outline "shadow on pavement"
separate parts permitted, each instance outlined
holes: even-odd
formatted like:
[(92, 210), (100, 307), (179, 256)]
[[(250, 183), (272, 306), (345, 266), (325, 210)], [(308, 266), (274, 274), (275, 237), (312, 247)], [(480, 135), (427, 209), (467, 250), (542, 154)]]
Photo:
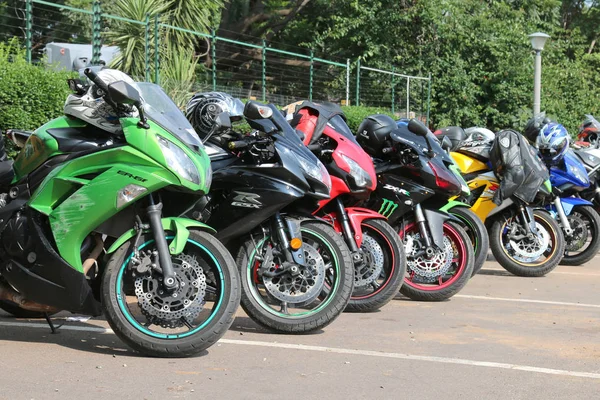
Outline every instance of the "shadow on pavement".
[[(234, 321), (229, 330), (231, 331), (240, 332), (240, 335), (247, 332), (249, 333), (253, 333), (269, 335), (277, 335), (282, 333), (272, 331), (259, 325), (250, 318), (246, 316), (237, 316)], [(305, 335), (317, 335), (325, 332), (321, 329), (315, 331), (301, 334)]]

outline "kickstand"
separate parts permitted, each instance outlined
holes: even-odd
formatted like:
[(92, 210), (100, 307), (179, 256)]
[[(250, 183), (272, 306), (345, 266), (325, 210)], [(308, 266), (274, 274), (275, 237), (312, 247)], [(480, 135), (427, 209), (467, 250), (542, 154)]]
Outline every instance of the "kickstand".
[(58, 330), (61, 326), (62, 328), (62, 324), (57, 327), (55, 327), (53, 323), (48, 314), (49, 313), (44, 313), (44, 316), (47, 322), (51, 329), (51, 333), (54, 334), (58, 334)]

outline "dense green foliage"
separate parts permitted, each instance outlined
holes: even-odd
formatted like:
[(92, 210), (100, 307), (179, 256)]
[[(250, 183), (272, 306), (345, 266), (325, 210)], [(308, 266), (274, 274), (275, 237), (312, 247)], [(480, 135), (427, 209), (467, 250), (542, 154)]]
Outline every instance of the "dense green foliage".
[(70, 91), (66, 81), (73, 74), (64, 72), (58, 72), (46, 68), (42, 65), (31, 65), (26, 63), (24, 51), (15, 39), (6, 43), (0, 43), (0, 129), (16, 128), (25, 129), (35, 129), (51, 119), (61, 115), (66, 98)]

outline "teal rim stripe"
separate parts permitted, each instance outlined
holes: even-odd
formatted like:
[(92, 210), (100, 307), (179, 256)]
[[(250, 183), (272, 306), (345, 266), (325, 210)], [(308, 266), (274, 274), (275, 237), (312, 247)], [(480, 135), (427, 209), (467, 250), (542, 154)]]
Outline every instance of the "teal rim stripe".
[[(137, 321), (133, 317), (126, 306), (123, 301), (121, 286), (123, 273), (130, 260), (133, 255), (133, 251), (119, 269), (116, 285), (117, 300), (121, 311), (128, 321), (138, 330), (150, 336), (162, 339), (177, 339), (186, 337), (196, 333), (205, 327), (214, 317), (222, 305), (225, 288), (224, 277), (220, 264), (212, 254), (201, 244), (188, 238), (187, 242), (194, 244), (208, 254), (214, 262), (219, 272), (220, 283), (221, 285), (220, 297), (209, 318), (201, 325), (190, 331), (179, 334), (163, 334), (152, 331), (143, 326)], [(142, 244), (138, 249), (139, 251), (155, 240), (151, 240)], [(174, 238), (172, 236), (168, 236), (166, 240)]]

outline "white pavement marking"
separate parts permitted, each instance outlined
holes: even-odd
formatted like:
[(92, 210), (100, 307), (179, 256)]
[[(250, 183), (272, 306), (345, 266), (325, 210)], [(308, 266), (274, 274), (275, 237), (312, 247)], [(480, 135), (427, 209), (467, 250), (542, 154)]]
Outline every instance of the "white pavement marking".
[[(218, 343), (226, 344), (265, 347), (298, 350), (364, 356), (387, 358), (417, 361), (464, 365), (480, 367), (504, 369), (539, 373), (553, 375), (569, 376), (594, 379), (600, 379), (600, 373), (595, 373), (555, 369), (513, 364), (471, 360), (465, 359), (442, 357), (414, 355), (399, 353), (394, 353), (375, 351), (338, 348), (308, 345), (255, 341), (224, 339), (220, 339)], [(61, 330), (82, 331), (86, 331), (98, 333), (110, 334), (114, 333), (111, 329), (99, 327), (94, 327), (65, 325), (60, 328)], [(0, 321), (0, 326), (26, 327), (39, 328), (50, 328), (44, 324), (20, 322), (10, 322)]]
[[(596, 273), (571, 272), (569, 271), (557, 271), (555, 270), (551, 272), (552, 275), (559, 274), (570, 275), (591, 276), (596, 276), (600, 277), (600, 274)], [(482, 271), (496, 271), (505, 272), (509, 272), (504, 269), (500, 268), (482, 268)]]
[(488, 300), (501, 301), (514, 302), (533, 303), (555, 305), (568, 306), (579, 307), (596, 308), (600, 308), (600, 305), (593, 304), (577, 303), (567, 302), (549, 301), (529, 299), (522, 299), (504, 298), (483, 296), (471, 295), (461, 295), (459, 294), (452, 297), (459, 298), (463, 298), (483, 300)]

